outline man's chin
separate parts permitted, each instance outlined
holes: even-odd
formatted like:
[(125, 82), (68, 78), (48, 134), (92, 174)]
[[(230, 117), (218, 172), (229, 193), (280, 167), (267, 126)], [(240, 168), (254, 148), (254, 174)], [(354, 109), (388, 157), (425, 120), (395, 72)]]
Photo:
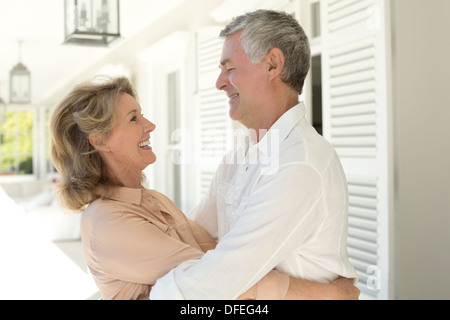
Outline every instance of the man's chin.
[(229, 115), (230, 119), (234, 121), (238, 121), (239, 119), (239, 115), (238, 108), (234, 106), (231, 106), (230, 104)]

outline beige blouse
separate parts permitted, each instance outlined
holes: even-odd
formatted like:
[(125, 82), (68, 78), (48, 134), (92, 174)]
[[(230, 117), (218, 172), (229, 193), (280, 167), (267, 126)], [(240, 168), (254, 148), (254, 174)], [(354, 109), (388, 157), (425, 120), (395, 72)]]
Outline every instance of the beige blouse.
[[(216, 244), (213, 238), (197, 224), (187, 218), (171, 200), (162, 194), (153, 190), (118, 187), (111, 190), (107, 197), (92, 202), (86, 209), (82, 215), (81, 226), (81, 234), (86, 259), (89, 269), (95, 280), (103, 299), (148, 299), (152, 285), (161, 277), (183, 261), (194, 259), (200, 259), (206, 251), (214, 248)], [(282, 299), (287, 292), (289, 284), (289, 277), (273, 271), (239, 298), (246, 299)]]

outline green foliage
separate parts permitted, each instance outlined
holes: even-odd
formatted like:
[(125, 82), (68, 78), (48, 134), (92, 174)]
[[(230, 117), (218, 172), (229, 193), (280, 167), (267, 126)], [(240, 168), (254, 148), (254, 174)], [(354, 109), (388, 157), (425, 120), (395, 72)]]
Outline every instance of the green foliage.
[(14, 172), (20, 174), (28, 174), (32, 173), (33, 135), (33, 111), (6, 111), (5, 122), (0, 127), (0, 173), (10, 173)]

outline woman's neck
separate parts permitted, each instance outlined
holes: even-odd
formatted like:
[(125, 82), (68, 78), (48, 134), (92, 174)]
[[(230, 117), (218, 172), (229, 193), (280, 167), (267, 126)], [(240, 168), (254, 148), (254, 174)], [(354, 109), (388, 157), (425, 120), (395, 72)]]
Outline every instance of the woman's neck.
[(108, 170), (108, 175), (113, 182), (118, 185), (125, 187), (137, 189), (141, 188), (142, 184), (142, 172), (140, 171), (132, 171), (124, 169), (119, 168), (118, 170)]

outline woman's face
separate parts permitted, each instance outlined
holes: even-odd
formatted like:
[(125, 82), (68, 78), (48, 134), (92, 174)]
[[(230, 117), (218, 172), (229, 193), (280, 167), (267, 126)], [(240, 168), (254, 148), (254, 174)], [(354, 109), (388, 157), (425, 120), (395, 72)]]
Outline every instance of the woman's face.
[(114, 165), (114, 167), (124, 171), (142, 171), (150, 164), (156, 162), (156, 157), (150, 145), (150, 133), (155, 129), (155, 125), (144, 117), (140, 106), (134, 98), (128, 94), (123, 93), (119, 98), (115, 113), (114, 126), (110, 134), (106, 139), (106, 144), (108, 152), (104, 155), (108, 158), (108, 163)]

